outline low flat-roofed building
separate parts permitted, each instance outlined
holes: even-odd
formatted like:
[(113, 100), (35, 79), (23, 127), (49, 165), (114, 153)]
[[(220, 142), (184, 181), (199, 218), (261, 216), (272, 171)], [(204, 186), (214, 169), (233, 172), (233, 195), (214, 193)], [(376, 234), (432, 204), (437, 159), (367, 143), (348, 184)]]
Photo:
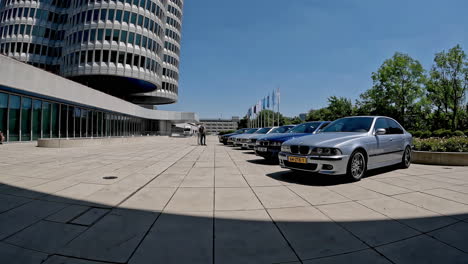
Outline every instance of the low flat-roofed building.
[(211, 134), (222, 132), (224, 131), (237, 130), (238, 128), (239, 117), (234, 116), (230, 119), (222, 119), (220, 118), (216, 119), (214, 118), (200, 119), (200, 122), (204, 124), (206, 128), (206, 132), (209, 133), (213, 133)]

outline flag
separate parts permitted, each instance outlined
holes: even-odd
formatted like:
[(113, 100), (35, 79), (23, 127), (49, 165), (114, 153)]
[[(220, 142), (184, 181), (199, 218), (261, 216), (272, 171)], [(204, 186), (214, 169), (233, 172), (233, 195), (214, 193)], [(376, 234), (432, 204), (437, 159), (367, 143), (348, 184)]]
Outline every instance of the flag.
[(253, 108), (254, 110), (253, 111), (255, 115), (257, 112), (257, 105), (254, 105)]
[(276, 103), (275, 100), (276, 102), (275, 97), (275, 92), (273, 89), (272, 96), (272, 106), (274, 107)]
[(280, 89), (278, 87), (277, 91), (277, 94), (276, 95), (278, 104), (280, 104)]
[(268, 94), (267, 99), (267, 107), (269, 110), (270, 106), (270, 97)]

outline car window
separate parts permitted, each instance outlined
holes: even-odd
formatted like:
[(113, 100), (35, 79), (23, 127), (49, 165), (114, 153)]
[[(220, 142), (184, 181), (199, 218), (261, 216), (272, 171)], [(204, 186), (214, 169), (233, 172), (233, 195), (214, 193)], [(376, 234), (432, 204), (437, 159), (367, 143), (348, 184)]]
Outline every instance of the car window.
[(371, 117), (356, 117), (352, 118), (345, 118), (339, 119), (331, 123), (326, 127), (321, 131), (323, 132), (367, 132), (369, 131), (372, 124), (373, 118)]
[(384, 129), (386, 130), (386, 134), (390, 134), (390, 130), (388, 124), (387, 119), (383, 118), (378, 118), (376, 121), (374, 128), (375, 132), (378, 129)]
[(386, 119), (388, 124), (389, 130), (388, 134), (403, 134), (403, 128), (395, 121), (391, 119)]
[(257, 134), (264, 134), (269, 133), (267, 132), (271, 130), (271, 128), (262, 128), (260, 129), (256, 132), (254, 133)]
[(290, 128), (291, 127), (282, 126), (284, 127), (279, 127), (272, 130), (271, 133), (283, 133), (287, 132)]
[(319, 128), (320, 129), (322, 129), (325, 128), (328, 124), (329, 126), (330, 122), (326, 122), (322, 124)]
[(289, 131), (289, 133), (313, 133), (320, 124), (320, 122), (314, 122), (310, 123), (306, 123), (298, 125)]
[(245, 132), (244, 134), (251, 134), (255, 133), (258, 129), (254, 128), (255, 129), (251, 129)]

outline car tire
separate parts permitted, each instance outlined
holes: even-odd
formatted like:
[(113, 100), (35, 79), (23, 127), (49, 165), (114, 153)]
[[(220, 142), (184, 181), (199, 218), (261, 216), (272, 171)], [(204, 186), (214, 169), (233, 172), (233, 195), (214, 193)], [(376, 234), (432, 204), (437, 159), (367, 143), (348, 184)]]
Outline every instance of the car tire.
[(367, 164), (364, 152), (360, 150), (355, 150), (352, 154), (349, 159), (347, 167), (347, 176), (353, 181), (359, 181), (365, 175), (367, 168)]
[(412, 154), (411, 148), (408, 145), (405, 149), (404, 153), (402, 157), (402, 161), (400, 165), (401, 168), (405, 169), (409, 168), (411, 164)]

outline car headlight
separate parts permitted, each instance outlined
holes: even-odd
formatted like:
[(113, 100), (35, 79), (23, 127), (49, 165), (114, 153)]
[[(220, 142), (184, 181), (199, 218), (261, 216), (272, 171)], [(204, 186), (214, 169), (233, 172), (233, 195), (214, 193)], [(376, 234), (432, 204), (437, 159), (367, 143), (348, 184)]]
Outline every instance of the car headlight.
[(282, 145), (282, 143), (280, 142), (270, 142), (270, 146), (277, 147)]
[(289, 145), (282, 145), (281, 147), (281, 151), (284, 152), (291, 152), (291, 149)]
[(333, 148), (315, 148), (311, 151), (315, 154), (317, 154), (321, 156), (332, 156), (341, 155), (342, 153), (339, 149)]

